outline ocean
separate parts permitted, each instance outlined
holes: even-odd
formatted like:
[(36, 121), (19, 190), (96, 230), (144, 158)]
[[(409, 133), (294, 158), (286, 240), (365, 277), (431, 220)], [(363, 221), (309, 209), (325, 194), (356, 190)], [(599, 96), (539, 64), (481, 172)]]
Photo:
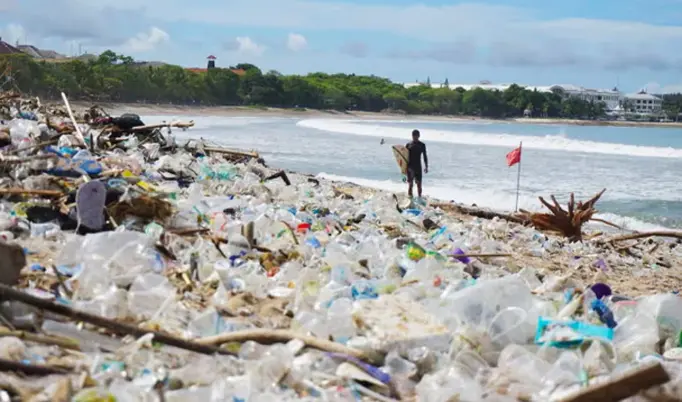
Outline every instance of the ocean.
[[(195, 120), (197, 126), (185, 132), (174, 131), (178, 138), (201, 137), (231, 147), (258, 150), (269, 165), (322, 177), (398, 192), (407, 191), (392, 155), (391, 145), (408, 143), (413, 128), (419, 129), (428, 152), (430, 171), (424, 177), (424, 195), (506, 211), (514, 210), (517, 167), (507, 168), (505, 155), (523, 142), (519, 208), (536, 211), (542, 208), (537, 197), (554, 195), (564, 202), (572, 191), (580, 201), (606, 188), (606, 192), (597, 205), (601, 218), (633, 230), (651, 230), (682, 227), (682, 182), (678, 175), (682, 170), (682, 129), (670, 128), (553, 125), (471, 121), (384, 120), (268, 117), (215, 117), (189, 116), (144, 116), (144, 121), (177, 120)], [(385, 145), (380, 145), (380, 138), (385, 138)]]

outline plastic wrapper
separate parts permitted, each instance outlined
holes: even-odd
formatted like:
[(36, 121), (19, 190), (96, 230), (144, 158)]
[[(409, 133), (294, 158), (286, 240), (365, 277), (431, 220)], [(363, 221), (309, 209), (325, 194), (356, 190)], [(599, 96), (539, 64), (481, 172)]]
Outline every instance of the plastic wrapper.
[(151, 248), (151, 239), (141, 232), (125, 231), (105, 232), (87, 235), (83, 237), (72, 237), (65, 244), (57, 258), (57, 265), (74, 266), (80, 266), (80, 274), (76, 276), (79, 282), (78, 293), (83, 297), (92, 297), (98, 289), (106, 288), (112, 283), (121, 286), (129, 286), (137, 276), (146, 272), (163, 269), (164, 262), (158, 253)]
[(639, 313), (621, 320), (615, 330), (613, 342), (618, 355), (618, 362), (624, 362), (629, 361), (639, 356), (656, 353), (656, 345), (659, 341), (660, 337), (657, 323), (654, 317), (648, 314), (643, 313)]

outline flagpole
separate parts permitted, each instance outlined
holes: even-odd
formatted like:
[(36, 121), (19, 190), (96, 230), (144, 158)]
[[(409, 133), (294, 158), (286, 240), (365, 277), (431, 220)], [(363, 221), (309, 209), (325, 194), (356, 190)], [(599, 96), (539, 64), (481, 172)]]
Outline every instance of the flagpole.
[(519, 149), (519, 160), (517, 174), (517, 182), (516, 197), (515, 212), (518, 212), (519, 195), (520, 191), (520, 177), (521, 173), (522, 153), (522, 142), (520, 142)]

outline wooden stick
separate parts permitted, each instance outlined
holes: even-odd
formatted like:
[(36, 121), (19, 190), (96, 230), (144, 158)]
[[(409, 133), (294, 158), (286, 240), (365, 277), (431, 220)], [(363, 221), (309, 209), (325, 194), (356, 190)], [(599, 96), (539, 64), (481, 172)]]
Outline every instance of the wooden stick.
[(135, 132), (144, 131), (152, 129), (163, 128), (167, 127), (176, 128), (190, 128), (194, 126), (194, 120), (189, 122), (183, 122), (161, 123), (134, 127), (131, 129), (125, 131)]
[(525, 224), (529, 222), (521, 217), (484, 210), (462, 206), (451, 203), (443, 202), (431, 203), (430, 205), (434, 207), (439, 208), (447, 212), (449, 211), (462, 213), (463, 214), (490, 220), (497, 218), (520, 224)]
[[(13, 157), (7, 158), (3, 158), (0, 162), (3, 164), (19, 164), (24, 163), (31, 162), (35, 160), (52, 159), (58, 158), (58, 155), (52, 154), (45, 154), (41, 155), (36, 155), (20, 158)], [(18, 151), (22, 151), (29, 148), (21, 149)]]
[(22, 151), (24, 151), (36, 148), (40, 148), (46, 146), (57, 144), (59, 140), (59, 138), (56, 138), (49, 140), (24, 148), (19, 149), (15, 149), (9, 152), (9, 155), (16, 154)]
[(463, 258), (467, 257), (474, 258), (482, 258), (503, 257), (512, 257), (512, 254), (496, 253), (481, 253), (479, 254), (475, 253), (471, 253), (469, 254), (451, 254), (450, 257), (455, 258)]
[(597, 218), (591, 218), (590, 221), (599, 222), (607, 225), (621, 230), (625, 230), (624, 228), (620, 226), (605, 220)]
[(74, 127), (76, 135), (75, 136), (81, 143), (84, 147), (86, 144), (84, 137), (81, 131), (77, 121), (74, 115), (67, 97), (63, 91), (61, 95), (69, 116)]
[(621, 241), (638, 239), (650, 237), (668, 237), (673, 238), (682, 239), (682, 232), (664, 231), (654, 231), (652, 232), (646, 232), (630, 234), (616, 237), (609, 240), (611, 242), (616, 242)]
[(210, 232), (212, 230), (209, 228), (188, 228), (186, 229), (173, 229), (169, 230), (169, 232), (179, 236), (191, 235)]
[(33, 196), (56, 197), (60, 197), (64, 195), (64, 193), (60, 191), (54, 190), (37, 190), (18, 188), (10, 188), (8, 189), (0, 189), (0, 195), (20, 195)]
[(14, 337), (28, 341), (48, 345), (58, 346), (65, 349), (76, 350), (80, 350), (78, 342), (74, 340), (67, 338), (41, 335), (28, 332), (15, 330), (16, 331), (0, 330), (0, 337)]
[(51, 266), (54, 272), (59, 284), (61, 292), (63, 290), (67, 297), (71, 298), (73, 297), (73, 293), (66, 285), (64, 279), (62, 275), (54, 264)]
[(601, 383), (595, 384), (573, 394), (561, 400), (561, 402), (591, 402), (595, 401), (604, 402), (615, 402), (623, 400), (635, 395), (641, 391), (651, 388), (651, 387), (664, 384), (670, 381), (670, 377), (663, 367), (658, 361), (652, 364), (646, 364), (636, 367), (635, 369), (605, 383)]
[(97, 326), (105, 328), (113, 332), (123, 335), (131, 335), (135, 337), (140, 337), (152, 332), (154, 336), (154, 341), (160, 343), (199, 353), (208, 354), (234, 354), (234, 353), (214, 347), (186, 340), (159, 332), (146, 330), (132, 325), (122, 323), (92, 314), (76, 310), (61, 304), (57, 304), (50, 301), (33, 296), (5, 285), (0, 284), (0, 300), (15, 300), (30, 305), (39, 309), (68, 317), (76, 321), (82, 321)]
[(225, 148), (211, 147), (204, 147), (204, 150), (210, 152), (229, 154), (234, 155), (255, 158), (259, 158), (259, 153), (252, 151), (246, 151), (234, 150)]
[(70, 373), (72, 371), (61, 368), (44, 365), (34, 365), (21, 363), (1, 358), (0, 359), (0, 371), (5, 372), (21, 372), (27, 375), (41, 375), (64, 374)]
[(227, 343), (253, 341), (263, 344), (284, 343), (294, 339), (302, 340), (307, 346), (324, 351), (349, 355), (364, 361), (376, 363), (375, 359), (364, 352), (356, 349), (349, 348), (339, 343), (333, 342), (323, 339), (288, 330), (252, 329), (248, 330), (238, 331), (197, 339), (197, 343), (204, 345), (218, 345)]

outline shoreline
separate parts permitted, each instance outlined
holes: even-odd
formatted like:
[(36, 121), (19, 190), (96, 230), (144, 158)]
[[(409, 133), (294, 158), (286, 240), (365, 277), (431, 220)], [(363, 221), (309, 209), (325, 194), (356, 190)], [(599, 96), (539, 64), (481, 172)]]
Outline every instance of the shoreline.
[[(190, 114), (200, 116), (233, 117), (285, 117), (349, 119), (382, 120), (408, 120), (442, 122), (454, 121), (459, 122), (478, 122), (506, 124), (558, 125), (581, 126), (673, 128), (682, 128), (682, 122), (671, 122), (667, 123), (655, 122), (611, 121), (600, 121), (569, 119), (537, 118), (517, 118), (493, 119), (474, 116), (436, 115), (412, 115), (400, 113), (355, 111), (349, 112), (342, 112), (331, 110), (303, 109), (290, 109), (266, 107), (234, 106), (198, 106), (176, 105), (158, 105), (134, 103), (98, 103), (101, 107), (115, 114), (120, 113), (131, 113), (153, 115), (163, 115)], [(77, 101), (72, 103), (74, 107), (82, 108), (91, 106), (92, 103)]]

